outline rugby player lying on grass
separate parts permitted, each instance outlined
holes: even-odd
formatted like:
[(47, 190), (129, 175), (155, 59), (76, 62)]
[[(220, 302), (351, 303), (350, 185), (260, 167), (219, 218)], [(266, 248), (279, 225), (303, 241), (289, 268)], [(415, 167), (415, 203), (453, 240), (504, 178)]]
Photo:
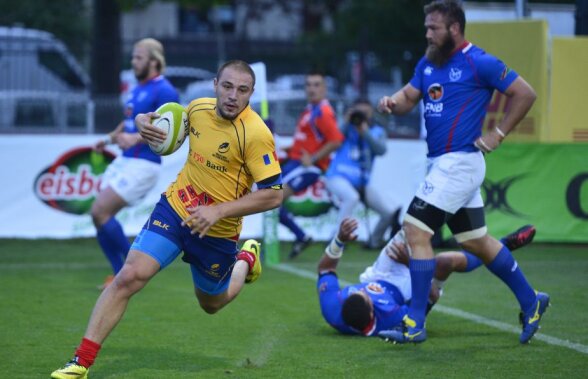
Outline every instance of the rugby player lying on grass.
[[(344, 334), (354, 334), (366, 336), (377, 336), (383, 331), (381, 337), (385, 338), (385, 331), (402, 326), (402, 319), (406, 315), (411, 297), (411, 283), (410, 272), (408, 268), (409, 254), (402, 231), (394, 236), (381, 251), (376, 261), (359, 276), (360, 283), (354, 284), (341, 288), (336, 273), (336, 268), (342, 255), (345, 243), (353, 241), (358, 237), (355, 233), (358, 226), (357, 219), (347, 218), (341, 222), (337, 235), (327, 247), (318, 265), (318, 276), (317, 288), (322, 315), (329, 325)], [(470, 272), (483, 264), (479, 258), (465, 251), (449, 251), (435, 255), (436, 264), (434, 277), (429, 298), (427, 313), (438, 300), (442, 293), (442, 285), (452, 272)], [(535, 226), (527, 225), (501, 239), (501, 242), (513, 251), (528, 244), (533, 240), (535, 233)]]

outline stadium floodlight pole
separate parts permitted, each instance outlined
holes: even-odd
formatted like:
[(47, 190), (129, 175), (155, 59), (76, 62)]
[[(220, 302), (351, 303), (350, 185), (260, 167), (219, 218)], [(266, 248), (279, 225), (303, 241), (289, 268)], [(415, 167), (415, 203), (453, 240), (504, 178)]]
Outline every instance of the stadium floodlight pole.
[(526, 17), (527, 16), (525, 11), (527, 6), (527, 0), (515, 0), (515, 6), (516, 18), (518, 19), (522, 19)]
[[(278, 225), (278, 209), (273, 209), (262, 213), (263, 221), (263, 234), (262, 253), (264, 258), (264, 262), (268, 265), (274, 265), (280, 262), (279, 252)], [(264, 121), (269, 119), (269, 108), (267, 96), (267, 84), (266, 67), (263, 62), (256, 62), (251, 65), (256, 77), (255, 90), (251, 100), (252, 103), (259, 102), (260, 106), (260, 115)]]

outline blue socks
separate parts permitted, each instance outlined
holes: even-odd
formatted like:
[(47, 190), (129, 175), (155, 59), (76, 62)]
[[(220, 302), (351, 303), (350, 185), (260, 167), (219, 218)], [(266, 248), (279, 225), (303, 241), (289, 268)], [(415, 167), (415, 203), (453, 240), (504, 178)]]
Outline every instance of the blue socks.
[(296, 224), (293, 217), (287, 209), (282, 205), (279, 209), (279, 219), (280, 223), (287, 227), (291, 231), (295, 234), (297, 241), (301, 241), (304, 239), (305, 235), (304, 231)]
[(412, 294), (408, 314), (409, 317), (416, 322), (417, 328), (423, 328), (424, 326), (426, 312), (428, 303), (428, 299), (431, 286), (431, 281), (433, 277), (435, 268), (435, 259), (431, 259), (419, 260), (410, 258), (409, 263), (409, 268), (411, 276)]
[(130, 243), (124, 233), (121, 225), (113, 216), (99, 229), (97, 231), (97, 239), (104, 253), (111, 264), (114, 274), (118, 273), (122, 267), (123, 264), (130, 247)]
[(521, 310), (526, 311), (534, 304), (536, 296), (532, 287), (530, 286), (511, 253), (504, 245), (495, 258), (487, 267), (492, 273), (498, 277), (511, 289), (520, 305)]
[[(463, 250), (462, 252), (465, 256), (467, 260), (467, 266), (464, 272), (469, 272), (474, 270), (481, 266), (483, 263), (481, 259), (467, 251)], [(505, 242), (504, 238), (503, 237), (500, 241), (504, 246)]]

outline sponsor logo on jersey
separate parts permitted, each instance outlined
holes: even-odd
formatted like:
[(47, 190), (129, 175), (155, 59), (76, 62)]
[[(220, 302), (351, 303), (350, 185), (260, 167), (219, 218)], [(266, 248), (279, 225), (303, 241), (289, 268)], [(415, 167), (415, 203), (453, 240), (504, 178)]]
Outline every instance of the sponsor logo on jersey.
[(65, 152), (46, 168), (38, 174), (34, 182), (34, 193), (45, 204), (55, 209), (68, 213), (81, 215), (88, 213), (100, 187), (102, 176), (108, 165), (114, 160), (115, 156), (108, 151), (100, 152), (94, 151), (92, 147), (82, 147), (73, 149)]
[(206, 160), (206, 167), (210, 168), (219, 172), (224, 173), (228, 172), (228, 171), (227, 167), (217, 164), (214, 163), (209, 160)]
[(201, 137), (200, 136), (200, 132), (199, 132), (193, 127), (191, 127), (190, 130), (193, 135), (197, 138)]
[(382, 286), (378, 283), (374, 282), (371, 282), (367, 284), (365, 288), (367, 292), (374, 294), (383, 294), (384, 292), (384, 290)]
[(460, 79), (462, 75), (462, 71), (456, 68), (452, 67), (451, 69), (450, 67), (449, 77), (450, 81), (454, 82), (459, 80)]
[(218, 150), (219, 153), (223, 154), (229, 151), (229, 142), (223, 142), (223, 143), (219, 145)]
[(443, 98), (444, 90), (442, 85), (438, 83), (434, 83), (429, 86), (427, 91), (428, 95), (431, 100), (431, 101), (438, 102)]
[(424, 75), (430, 76), (432, 74), (433, 70), (434, 69), (430, 66), (427, 66), (424, 70)]
[(212, 154), (213, 157), (226, 163), (229, 163), (229, 159), (221, 153), (216, 152)]

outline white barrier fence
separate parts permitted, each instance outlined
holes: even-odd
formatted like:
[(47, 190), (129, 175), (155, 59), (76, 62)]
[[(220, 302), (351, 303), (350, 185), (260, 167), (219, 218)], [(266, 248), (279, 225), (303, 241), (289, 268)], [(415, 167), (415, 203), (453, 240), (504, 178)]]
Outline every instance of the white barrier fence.
[[(72, 178), (69, 171), (80, 167), (80, 162), (71, 162), (71, 152), (92, 146), (100, 137), (95, 135), (28, 135), (8, 136), (0, 136), (0, 152), (2, 185), (0, 189), (0, 214), (2, 221), (0, 225), (0, 238), (57, 238), (90, 237), (96, 234), (89, 214), (75, 214), (64, 212), (55, 201), (50, 202), (44, 194), (52, 191), (69, 194), (61, 200), (78, 204), (84, 201), (80, 196), (91, 190), (92, 180), (100, 179), (88, 177)], [(421, 141), (389, 141), (387, 154), (377, 159), (374, 169), (373, 181), (386, 195), (390, 202), (406, 207), (411, 199), (417, 184), (424, 174), (426, 145)], [(183, 166), (187, 152), (187, 143), (178, 152), (163, 159), (162, 174), (157, 184), (141, 202), (120, 212), (117, 217), (123, 225), (125, 232), (129, 235), (137, 235), (161, 194)], [(299, 217), (300, 224), (317, 240), (328, 240), (336, 227), (336, 209), (332, 208), (326, 213), (315, 217)], [(241, 238), (259, 238), (262, 234), (262, 215), (253, 215), (245, 218)], [(63, 163), (69, 159), (71, 168), (58, 169), (54, 178), (43, 182), (38, 179), (48, 168)], [(377, 215), (370, 215), (369, 223), (361, 223), (360, 240), (366, 237), (366, 224), (375, 225)], [(291, 240), (294, 236), (280, 224), (278, 235), (281, 240)], [(356, 214), (363, 218), (363, 210), (358, 210)], [(76, 194), (77, 185), (78, 197), (69, 195)]]

